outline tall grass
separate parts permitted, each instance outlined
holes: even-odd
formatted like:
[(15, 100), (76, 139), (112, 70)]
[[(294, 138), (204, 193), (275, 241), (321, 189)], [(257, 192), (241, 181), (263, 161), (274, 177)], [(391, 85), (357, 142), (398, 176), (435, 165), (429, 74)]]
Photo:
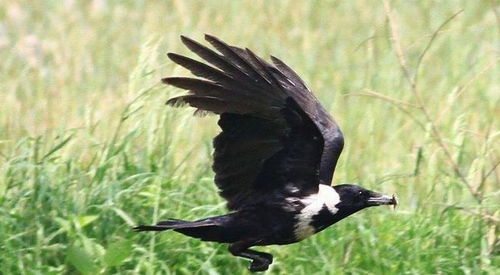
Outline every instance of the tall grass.
[(217, 196), (211, 169), (211, 139), (217, 132), (216, 117), (196, 118), (191, 115), (193, 110), (165, 108), (163, 101), (180, 91), (159, 84), (160, 77), (187, 74), (166, 59), (166, 51), (187, 53), (178, 39), (179, 33), (201, 40), (203, 33), (211, 33), (233, 44), (249, 47), (261, 55), (275, 54), (296, 69), (338, 121), (344, 131), (346, 144), (333, 181), (359, 183), (369, 188), (399, 195), (401, 204), (395, 212), (383, 207), (362, 212), (303, 242), (283, 247), (260, 248), (276, 255), (269, 274), (498, 274), (500, 265), (498, 229), (499, 215), (499, 84), (498, 51), (500, 15), (495, 1), (197, 1), (67, 1), (1, 1), (0, 6), (0, 103), (0, 274), (120, 273), (175, 274), (244, 274), (248, 262), (230, 256), (224, 245), (204, 243), (170, 232), (158, 234), (136, 234), (129, 228), (139, 223), (150, 223), (169, 217), (193, 219), (224, 213), (224, 201)]

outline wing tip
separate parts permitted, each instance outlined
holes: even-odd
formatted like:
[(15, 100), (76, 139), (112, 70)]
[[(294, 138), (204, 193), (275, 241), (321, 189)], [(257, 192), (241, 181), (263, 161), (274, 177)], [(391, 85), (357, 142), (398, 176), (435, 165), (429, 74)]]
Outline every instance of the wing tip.
[(183, 43), (183, 44), (187, 45), (185, 44), (188, 43), (193, 40), (188, 37), (184, 35), (180, 35), (180, 39)]
[(187, 65), (192, 63), (195, 62), (200, 63), (188, 57), (175, 53), (170, 52), (168, 53), (167, 54), (168, 58), (174, 62), (175, 63), (186, 68)]
[(215, 36), (207, 33), (204, 34), (204, 39), (209, 42), (214, 41), (220, 42), (219, 41), (221, 40), (219, 39)]
[(181, 36), (181, 40), (183, 44), (191, 50), (194, 51), (194, 49), (199, 48), (197, 47), (202, 47), (202, 45), (196, 41), (186, 36), (182, 35)]
[(162, 78), (161, 81), (163, 84), (172, 85), (171, 83), (171, 79), (174, 77), (164, 77), (166, 78)]
[(181, 55), (171, 52), (167, 53), (168, 58), (175, 62), (175, 58), (176, 60), (177, 58), (182, 56)]

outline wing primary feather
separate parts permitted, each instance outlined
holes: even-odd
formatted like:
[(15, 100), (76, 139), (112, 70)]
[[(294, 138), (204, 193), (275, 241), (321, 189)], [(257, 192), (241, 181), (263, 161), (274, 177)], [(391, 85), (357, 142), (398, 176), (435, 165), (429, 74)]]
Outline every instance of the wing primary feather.
[(272, 62), (276, 65), (276, 66), (279, 70), (281, 72), (296, 85), (300, 85), (300, 88), (302, 88), (306, 90), (309, 90), (307, 86), (294, 70), (293, 70), (281, 60), (276, 57), (272, 56), (271, 57)]
[(168, 57), (173, 61), (179, 65), (191, 71), (194, 75), (208, 79), (217, 82), (225, 83), (226, 82), (231, 81), (231, 78), (223, 72), (219, 70), (200, 62), (195, 60), (178, 54), (172, 53), (167, 53)]
[(265, 75), (272, 85), (277, 88), (277, 90), (281, 91), (281, 92), (285, 93), (287, 92), (283, 91), (282, 87), (279, 82), (275, 77), (269, 70), (270, 67), (271, 69), (271, 65), (266, 62), (252, 52), (250, 49), (246, 48), (245, 51), (246, 51), (248, 55), (259, 68), (263, 75)]
[(205, 40), (209, 42), (213, 46), (221, 53), (230, 60), (237, 66), (242, 69), (245, 73), (255, 81), (259, 82), (259, 80), (266, 82), (268, 81), (262, 78), (261, 76), (242, 54), (235, 49), (240, 49), (229, 45), (215, 37), (207, 34), (205, 34)]
[(234, 79), (230, 76), (219, 70), (210, 66), (195, 60), (178, 54), (172, 53), (167, 53), (168, 57), (173, 61), (178, 64), (192, 72), (194, 75), (213, 81), (218, 84), (229, 90), (236, 91), (243, 93), (249, 92), (261, 95), (268, 98), (272, 98), (276, 100), (280, 100), (280, 95), (273, 93), (268, 93), (263, 89), (253, 86), (246, 81), (239, 81)]
[(213, 82), (204, 80), (186, 77), (167, 77), (162, 79), (162, 82), (169, 85), (175, 86), (175, 87), (187, 90), (201, 90), (206, 89), (204, 90), (215, 89), (223, 89), (223, 87)]
[(259, 106), (255, 106), (254, 104), (250, 103), (234, 101), (230, 101), (215, 97), (211, 96), (187, 95), (183, 95), (185, 96), (180, 96), (169, 99), (166, 104), (175, 107), (179, 107), (188, 104), (193, 107), (204, 110), (212, 112), (217, 114), (221, 114), (225, 112), (237, 113), (242, 114), (254, 113), (258, 110)]
[(225, 57), (218, 54), (201, 44), (185, 36), (181, 36), (182, 41), (188, 48), (199, 56), (218, 68), (234, 77), (240, 77), (248, 80), (249, 76), (246, 73), (242, 71), (236, 66), (227, 61)]
[(213, 82), (200, 79), (185, 77), (168, 77), (163, 79), (162, 78), (162, 82), (182, 89), (188, 90), (192, 93), (198, 95), (209, 95), (225, 99), (229, 99), (243, 101), (252, 101), (267, 104), (268, 102), (265, 97), (256, 97), (250, 93), (249, 93), (244, 90), (229, 90), (225, 88), (219, 84)]

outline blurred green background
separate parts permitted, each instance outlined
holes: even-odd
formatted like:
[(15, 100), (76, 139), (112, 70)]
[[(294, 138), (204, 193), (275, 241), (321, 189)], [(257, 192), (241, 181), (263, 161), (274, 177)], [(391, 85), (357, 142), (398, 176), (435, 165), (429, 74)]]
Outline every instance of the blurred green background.
[(168, 217), (194, 219), (225, 213), (224, 202), (217, 194), (211, 169), (211, 139), (218, 131), (215, 117), (198, 118), (191, 115), (194, 110), (165, 108), (165, 99), (182, 92), (160, 84), (161, 77), (188, 74), (167, 60), (166, 52), (188, 53), (179, 40), (180, 33), (200, 41), (207, 32), (233, 44), (250, 48), (263, 57), (272, 54), (284, 60), (299, 73), (341, 125), (346, 142), (333, 183), (358, 183), (371, 189), (400, 195), (400, 205), (396, 211), (381, 207), (364, 211), (299, 244), (259, 248), (276, 256), (269, 274), (500, 274), (499, 221), (500, 217), (499, 128), (500, 107), (499, 76), (500, 10), (497, 1), (247, 1), (66, 1), (0, 1), (0, 269), (2, 274), (112, 274), (245, 274), (248, 262), (231, 256), (224, 245), (200, 242), (172, 232), (136, 234), (129, 228), (139, 223), (151, 223)]

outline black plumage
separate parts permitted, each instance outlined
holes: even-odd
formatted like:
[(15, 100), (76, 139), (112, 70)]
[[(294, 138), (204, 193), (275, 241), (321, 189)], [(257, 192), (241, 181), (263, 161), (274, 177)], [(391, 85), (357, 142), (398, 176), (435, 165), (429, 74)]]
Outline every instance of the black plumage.
[(152, 226), (140, 226), (135, 229), (142, 231), (158, 231), (170, 229), (202, 240), (229, 243), (231, 253), (254, 260), (249, 269), (256, 271), (267, 269), (272, 260), (271, 254), (249, 250), (250, 246), (293, 243), (319, 231), (347, 216), (369, 206), (384, 204), (396, 204), (395, 199), (352, 185), (330, 186), (337, 161), (344, 145), (343, 136), (338, 126), (296, 73), (277, 57), (271, 57), (273, 64), (268, 63), (249, 50), (228, 45), (215, 37), (206, 34), (205, 38), (218, 52), (182, 35), (181, 40), (187, 47), (210, 65), (173, 53), (168, 54), (169, 58), (202, 79), (182, 77), (170, 77), (162, 79), (164, 83), (188, 90), (188, 94), (169, 99), (166, 104), (174, 106), (190, 105), (200, 112), (210, 112), (220, 116), (218, 123), (222, 131), (213, 140), (215, 182), (232, 213), (193, 222), (178, 220), (167, 220)]

